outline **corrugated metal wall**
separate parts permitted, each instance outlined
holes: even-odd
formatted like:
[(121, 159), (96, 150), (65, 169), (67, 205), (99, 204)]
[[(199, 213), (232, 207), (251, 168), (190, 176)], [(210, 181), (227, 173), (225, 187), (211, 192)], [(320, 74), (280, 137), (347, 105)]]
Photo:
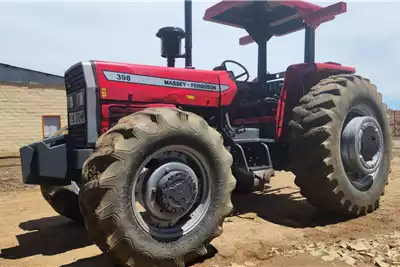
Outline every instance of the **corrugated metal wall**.
[(27, 84), (36, 84), (53, 85), (57, 85), (64, 86), (64, 80), (62, 76), (53, 75), (26, 69), (16, 67), (0, 63), (0, 82), (10, 83)]

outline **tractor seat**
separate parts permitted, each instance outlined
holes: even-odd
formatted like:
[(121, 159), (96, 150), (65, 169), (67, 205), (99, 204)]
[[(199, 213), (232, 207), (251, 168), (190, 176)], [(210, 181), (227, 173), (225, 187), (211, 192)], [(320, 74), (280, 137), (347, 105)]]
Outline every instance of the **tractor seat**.
[(275, 121), (275, 117), (278, 99), (267, 97), (261, 99), (250, 101), (246, 101), (240, 104), (235, 110), (232, 115), (233, 121), (231, 122), (233, 126), (252, 124), (260, 124), (269, 123)]
[(276, 111), (278, 104), (278, 97), (283, 81), (274, 81), (270, 81), (265, 84), (261, 90), (257, 82), (237, 82), (238, 89), (235, 107), (237, 107), (232, 113), (232, 119), (231, 124), (234, 126), (247, 125), (262, 124), (275, 122)]

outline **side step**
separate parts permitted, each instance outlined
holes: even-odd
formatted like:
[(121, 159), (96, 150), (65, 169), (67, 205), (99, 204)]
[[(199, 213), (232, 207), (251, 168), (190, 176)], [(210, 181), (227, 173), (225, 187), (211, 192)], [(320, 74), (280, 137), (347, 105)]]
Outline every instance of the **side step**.
[(270, 139), (252, 138), (250, 139), (234, 139), (234, 148), (232, 152), (236, 162), (241, 165), (244, 170), (249, 172), (252, 171), (259, 171), (263, 170), (272, 169), (272, 163), (269, 149), (266, 143), (270, 142)]

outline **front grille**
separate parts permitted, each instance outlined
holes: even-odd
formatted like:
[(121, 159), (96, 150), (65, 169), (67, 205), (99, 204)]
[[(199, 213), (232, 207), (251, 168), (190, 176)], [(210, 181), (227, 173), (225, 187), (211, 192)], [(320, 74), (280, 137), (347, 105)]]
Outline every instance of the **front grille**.
[(81, 64), (80, 64), (75, 67), (69, 70), (65, 75), (65, 82), (67, 93), (68, 94), (75, 91), (82, 89), (84, 89), (86, 86), (83, 70), (83, 68)]
[[(78, 65), (68, 71), (65, 75), (65, 84), (66, 88), (67, 96), (73, 94), (78, 91), (85, 91), (86, 85), (82, 64), (78, 64)], [(76, 146), (85, 146), (87, 142), (86, 138), (87, 134), (87, 127), (86, 123), (77, 125), (70, 125), (68, 122), (68, 131), (69, 135), (73, 141)], [(81, 106), (80, 108), (76, 108), (68, 109), (68, 113), (75, 112), (86, 108)], [(87, 121), (86, 114), (85, 115), (85, 121)], [(86, 104), (86, 95), (84, 101)], [(69, 116), (68, 119), (69, 122)]]

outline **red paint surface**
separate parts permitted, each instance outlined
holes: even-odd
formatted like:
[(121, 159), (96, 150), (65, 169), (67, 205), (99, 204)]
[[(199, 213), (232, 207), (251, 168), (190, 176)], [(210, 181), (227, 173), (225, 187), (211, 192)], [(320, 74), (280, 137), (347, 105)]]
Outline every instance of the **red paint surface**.
[(200, 70), (180, 68), (173, 68), (132, 64), (128, 64), (109, 62), (95, 61), (96, 71), (98, 82), (100, 88), (106, 88), (107, 93), (105, 97), (100, 97), (105, 100), (113, 100), (128, 101), (129, 95), (131, 95), (134, 102), (159, 103), (167, 103), (181, 105), (203, 106), (216, 107), (219, 105), (219, 91), (214, 92), (197, 90), (166, 87), (151, 85), (137, 84), (125, 82), (108, 81), (102, 73), (104, 71), (110, 71), (163, 78), (199, 82), (227, 85), (229, 89), (223, 92), (221, 98), (221, 104), (225, 106), (229, 105), (232, 101), (236, 93), (237, 89), (236, 85), (225, 71)]
[[(321, 24), (333, 20), (335, 16), (347, 12), (347, 4), (344, 2), (339, 2), (330, 6), (324, 7), (304, 1), (298, 0), (293, 1), (283, 0), (278, 1), (274, 1), (274, 5), (287, 7), (295, 9), (299, 16), (303, 18), (306, 23), (313, 28), (317, 28)], [(238, 1), (224, 0), (207, 9), (204, 16), (204, 20), (239, 28), (243, 28), (243, 26), (238, 23), (224, 21), (223, 19), (217, 18), (217, 16), (226, 12), (233, 8), (245, 7), (251, 1), (245, 0)], [(252, 36), (248, 35), (239, 39), (240, 45), (246, 45), (254, 42)], [(273, 36), (282, 36), (302, 29), (304, 27), (286, 31), (282, 34)], [(279, 19), (286, 19), (283, 17)]]
[(288, 128), (287, 125), (292, 115), (292, 108), (298, 104), (298, 100), (304, 95), (304, 90), (308, 90), (320, 80), (330, 76), (345, 73), (351, 74), (356, 72), (355, 68), (339, 65), (341, 64), (329, 62), (331, 63), (303, 63), (289, 66), (286, 71), (283, 86), (278, 103), (276, 121), (276, 135), (278, 139), (286, 137)]

